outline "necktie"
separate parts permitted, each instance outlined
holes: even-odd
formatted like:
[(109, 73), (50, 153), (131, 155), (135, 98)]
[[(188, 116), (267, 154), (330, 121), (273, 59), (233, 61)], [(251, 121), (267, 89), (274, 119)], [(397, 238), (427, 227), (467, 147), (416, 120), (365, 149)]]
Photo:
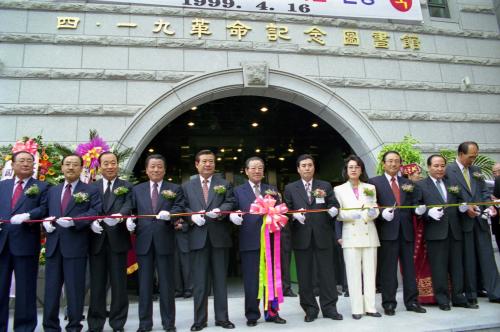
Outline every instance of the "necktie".
[(396, 182), (396, 178), (394, 177), (392, 177), (391, 180), (391, 188), (395, 198), (397, 205), (399, 205), (401, 204), (400, 199), (400, 193), (399, 188)]
[(14, 191), (11, 202), (11, 209), (14, 209), (19, 199), (22, 195), (23, 191), (23, 186), (22, 188), (23, 182), (22, 180), (21, 180), (17, 182), (17, 185)]
[(469, 171), (468, 168), (464, 167), (462, 171), (464, 178), (468, 187), (469, 191), (471, 191), (471, 187)]
[(111, 202), (112, 195), (111, 194), (111, 181), (109, 181), (108, 180), (106, 189), (104, 193), (104, 208), (106, 211), (107, 212), (109, 210)]
[(71, 189), (72, 185), (71, 184), (67, 184), (62, 198), (61, 205), (61, 215), (64, 215), (64, 213), (71, 199)]
[(254, 184), (254, 191), (256, 198), (260, 196), (261, 194), (259, 187), (257, 184)]
[(159, 196), (158, 189), (158, 183), (155, 182), (153, 185), (153, 189), (151, 195), (151, 199), (153, 212), (156, 212), (157, 210), (158, 200)]
[(208, 184), (208, 180), (204, 179), (203, 181), (203, 185), (202, 187), (204, 199), (206, 204), (208, 204), (208, 190), (209, 192)]
[(305, 185), (305, 189), (308, 197), (308, 201), (310, 205), (312, 203), (311, 186), (309, 182), (308, 181)]
[(441, 185), (442, 181), (439, 179), (437, 180), (436, 181), (436, 186), (440, 194), (443, 199), (443, 201), (447, 202), (446, 201), (446, 197), (445, 194), (442, 189)]

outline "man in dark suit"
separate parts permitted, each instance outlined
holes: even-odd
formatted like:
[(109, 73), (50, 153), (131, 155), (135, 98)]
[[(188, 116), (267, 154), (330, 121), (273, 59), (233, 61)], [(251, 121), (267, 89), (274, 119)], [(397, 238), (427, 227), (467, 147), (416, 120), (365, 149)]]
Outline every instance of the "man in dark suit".
[(93, 220), (89, 219), (72, 219), (98, 215), (102, 208), (98, 190), (94, 187), (84, 183), (79, 180), (82, 169), (83, 159), (77, 155), (70, 155), (63, 158), (61, 169), (65, 179), (63, 183), (49, 189), (46, 203), (49, 217), (43, 224), (47, 234), (46, 248), (45, 293), (44, 300), (43, 327), (45, 331), (61, 331), (58, 315), (61, 292), (64, 283), (66, 292), (68, 324), (66, 326), (66, 331), (81, 331), (82, 327), (81, 321), (83, 316), (85, 289), (85, 278), (89, 244), (89, 226)]
[[(398, 285), (397, 277), (398, 259), (401, 266), (403, 279), (403, 291), (404, 303), (407, 310), (419, 313), (427, 312), (418, 302), (418, 294), (413, 257), (414, 253), (414, 236), (411, 209), (384, 208), (376, 221), (378, 233), (381, 245), (379, 249), (379, 258), (380, 284), (382, 296), (382, 305), (386, 315), (394, 315), (397, 304), (396, 295)], [(411, 181), (398, 175), (402, 160), (398, 152), (394, 151), (388, 151), (383, 155), (382, 160), (384, 174), (370, 179), (368, 182), (376, 186), (377, 203), (381, 206), (394, 206), (415, 205), (414, 185)]]
[(105, 218), (101, 220), (96, 220), (91, 224), (90, 247), (89, 261), (90, 265), (90, 304), (88, 312), (88, 320), (89, 332), (99, 332), (103, 330), (106, 319), (106, 304), (108, 277), (112, 295), (109, 316), (109, 325), (116, 331), (122, 331), (127, 320), (128, 308), (127, 281), (127, 252), (131, 248), (130, 235), (125, 225), (119, 217), (123, 215), (129, 215), (132, 207), (132, 186), (127, 182), (118, 178), (119, 166), (117, 156), (111, 152), (104, 152), (99, 157), (100, 168), (103, 178), (97, 181), (92, 185), (98, 190), (102, 205), (101, 215), (112, 216), (117, 218)]
[(176, 244), (175, 259), (175, 289), (176, 297), (190, 298), (192, 296), (193, 286), (191, 279), (191, 268), (189, 244), (189, 224), (184, 222), (182, 218), (176, 221), (175, 226), (175, 240)]
[[(239, 246), (245, 294), (245, 315), (247, 319), (247, 326), (253, 327), (257, 325), (257, 321), (260, 317), (258, 294), (259, 286), (259, 272), (261, 240), (261, 231), (263, 219), (262, 215), (245, 214), (231, 213), (230, 218), (234, 224), (239, 226)], [(234, 189), (234, 194), (236, 201), (235, 208), (244, 211), (249, 211), (251, 205), (258, 196), (265, 196), (267, 191), (273, 194), (279, 205), (280, 198), (276, 188), (262, 182), (264, 175), (264, 161), (258, 157), (251, 157), (245, 161), (245, 172), (248, 177), (248, 181)], [(281, 324), (285, 324), (287, 321), (280, 317), (278, 313), (279, 308), (277, 299), (268, 302), (268, 309), (265, 313), (265, 321)], [(271, 236), (280, 236), (275, 234)]]
[(46, 213), (45, 203), (48, 187), (45, 183), (32, 178), (34, 163), (34, 157), (26, 151), (13, 153), (12, 162), (15, 178), (0, 182), (0, 220), (10, 220), (10, 223), (0, 224), (0, 331), (8, 331), (9, 305), (9, 292), (11, 284), (12, 271), (15, 273), (16, 289), (16, 297), (13, 327), (15, 331), (34, 331), (37, 325), (36, 290), (40, 244), (40, 225), (36, 223), (28, 223), (29, 219), (36, 220), (45, 217)]
[[(450, 301), (455, 306), (470, 308), (478, 308), (477, 305), (469, 305), (463, 293), (462, 230), (458, 211), (465, 212), (467, 208), (465, 204), (459, 207), (432, 207), (425, 214), (425, 205), (456, 204), (462, 201), (460, 192), (452, 190), (457, 185), (448, 179), (444, 179), (446, 167), (446, 159), (440, 155), (431, 155), (427, 160), (429, 176), (416, 184), (419, 203), (424, 205), (417, 208), (416, 213), (420, 215), (424, 214), (424, 236), (426, 241), (431, 272), (433, 290), (436, 301), (440, 309), (446, 311), (450, 310)], [(448, 275), (450, 275), (452, 285), (450, 298), (448, 286)]]
[[(464, 256), (465, 290), (466, 296), (470, 304), (477, 304), (477, 265), (479, 266), (482, 276), (483, 286), (486, 290), (490, 302), (500, 303), (500, 278), (496, 264), (493, 251), (490, 231), (487, 219), (490, 214), (497, 214), (493, 207), (482, 207), (475, 205), (469, 205), (466, 213), (462, 214), (462, 227), (464, 234)], [(491, 199), (479, 167), (472, 165), (479, 153), (479, 148), (477, 143), (469, 141), (459, 144), (457, 159), (447, 167), (447, 177), (459, 185), (463, 200), (468, 203), (489, 201)]]
[[(138, 332), (151, 331), (153, 326), (152, 307), (153, 278), (155, 267), (158, 277), (160, 296), (160, 312), (163, 329), (169, 332), (175, 332), (175, 302), (174, 259), (175, 245), (174, 226), (171, 220), (171, 214), (182, 213), (184, 209), (184, 196), (180, 186), (163, 180), (166, 172), (166, 161), (164, 157), (157, 154), (147, 156), (145, 163), (146, 171), (149, 181), (139, 184), (133, 188), (133, 204), (138, 215), (156, 215), (156, 217), (138, 219), (136, 231), (136, 251), (139, 268), (138, 272), (139, 292), (139, 327)], [(127, 226), (129, 230), (135, 229), (135, 225), (128, 222)]]
[(300, 304), (305, 312), (305, 322), (312, 322), (318, 317), (319, 308), (314, 295), (313, 284), (313, 261), (316, 257), (318, 267), (320, 304), (323, 317), (342, 321), (342, 315), (338, 313), (336, 306), (338, 298), (336, 287), (335, 270), (333, 263), (333, 219), (338, 213), (338, 204), (333, 193), (332, 186), (327, 182), (321, 180), (313, 179), (315, 170), (314, 158), (310, 155), (306, 154), (297, 157), (297, 171), (302, 179), (286, 185), (284, 193), (284, 199), (289, 210), (312, 209), (329, 209), (328, 212), (312, 213), (307, 214), (301, 213), (294, 213), (291, 227), (292, 233), (292, 244), (295, 254), (299, 287)]
[[(491, 218), (491, 223), (492, 233), (495, 237), (497, 247), (500, 251), (500, 213), (499, 215), (500, 209), (500, 205), (496, 205), (497, 215)], [(494, 184), (493, 193), (493, 199), (500, 200), (500, 163), (495, 163), (493, 167)]]
[(189, 232), (190, 246), (192, 262), (192, 273), (194, 305), (194, 323), (191, 327), (191, 331), (199, 331), (207, 326), (207, 318), (209, 287), (209, 277), (213, 283), (215, 317), (215, 325), (230, 329), (235, 327), (228, 317), (227, 290), (227, 272), (229, 256), (229, 249), (232, 245), (231, 234), (231, 226), (226, 215), (220, 213), (223, 211), (232, 211), (234, 206), (234, 197), (231, 185), (221, 177), (215, 175), (215, 154), (209, 150), (202, 150), (195, 155), (195, 166), (200, 174), (183, 184), (183, 190), (186, 197), (186, 211), (200, 214), (193, 214), (190, 218), (193, 224)]

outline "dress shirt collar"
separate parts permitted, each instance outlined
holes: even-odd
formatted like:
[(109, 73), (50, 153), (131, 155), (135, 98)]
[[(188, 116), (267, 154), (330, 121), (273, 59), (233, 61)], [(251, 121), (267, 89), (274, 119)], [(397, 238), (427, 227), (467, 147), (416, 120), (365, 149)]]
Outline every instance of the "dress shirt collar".
[[(391, 181), (393, 176), (389, 175), (388, 173), (384, 172), (384, 174), (390, 185), (393, 183)], [(398, 176), (397, 173), (394, 177), (396, 181), (395, 181), (399, 188)]]
[(206, 179), (200, 175), (199, 177), (201, 185), (203, 186), (203, 181), (206, 180), (207, 182), (207, 186), (210, 187), (210, 184), (212, 180), (213, 176), (210, 176), (210, 177)]
[(69, 183), (65, 180), (63, 188), (63, 195), (64, 193), (64, 192), (68, 184), (71, 184), (71, 192), (73, 193), (79, 181), (80, 180), (77, 180), (73, 182)]
[(249, 180), (248, 179), (249, 184), (253, 191), (256, 188), (253, 186), (257, 185), (258, 188), (261, 193), (261, 183), (259, 183), (257, 184)]
[(305, 189), (307, 183), (311, 184), (310, 185), (309, 189), (310, 188), (312, 191), (313, 177), (310, 181), (306, 181), (303, 179), (301, 179), (302, 182)]
[(23, 181), (22, 188), (24, 189), (26, 187), (27, 183), (28, 182), (30, 178), (22, 179), (18, 178), (20, 177), (15, 176), (14, 181), (14, 191), (17, 184), (19, 181)]
[(158, 185), (158, 190), (160, 190), (162, 185), (163, 180), (161, 180), (158, 182), (154, 182), (150, 180), (149, 182), (150, 184), (150, 192), (152, 192), (154, 188), (154, 183), (157, 183)]
[(465, 167), (458, 159), (457, 157), (456, 162), (459, 167), (461, 172), (463, 172), (463, 171)]
[(108, 182), (111, 182), (111, 187), (110, 189), (111, 191), (114, 186), (114, 184), (117, 178), (116, 177), (110, 181), (104, 178), (103, 179), (103, 192), (105, 192), (107, 188), (108, 184)]

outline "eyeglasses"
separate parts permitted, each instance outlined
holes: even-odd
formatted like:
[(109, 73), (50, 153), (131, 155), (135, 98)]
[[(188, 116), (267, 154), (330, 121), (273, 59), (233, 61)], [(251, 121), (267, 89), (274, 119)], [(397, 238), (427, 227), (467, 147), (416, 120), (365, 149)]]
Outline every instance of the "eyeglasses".
[(356, 170), (361, 169), (361, 166), (350, 166), (346, 168), (349, 170)]

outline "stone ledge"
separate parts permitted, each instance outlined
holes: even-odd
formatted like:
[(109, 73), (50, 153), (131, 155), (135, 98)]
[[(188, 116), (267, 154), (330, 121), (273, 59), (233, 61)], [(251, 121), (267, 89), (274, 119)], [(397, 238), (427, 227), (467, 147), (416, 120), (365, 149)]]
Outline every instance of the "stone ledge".
[(121, 106), (111, 105), (58, 105), (50, 104), (52, 105), (42, 104), (0, 104), (0, 116), (3, 115), (66, 115), (75, 116), (79, 115), (106, 116), (135, 116), (143, 107), (141, 106), (131, 106), (125, 105)]
[(473, 13), (483, 14), (487, 14), (496, 15), (495, 10), (493, 7), (487, 6), (471, 6), (463, 5), (460, 7), (460, 11), (462, 12)]
[(299, 44), (287, 43), (279, 44), (260, 42), (240, 42), (220, 40), (164, 39), (151, 37), (92, 36), (18, 33), (0, 33), (0, 42), (28, 44), (35, 43), (39, 44), (107, 46), (172, 48), (217, 50), (254, 51), (319, 55), (350, 56), (383, 59), (417, 61), (443, 63), (479, 65), (488, 66), (500, 66), (500, 59), (492, 58), (483, 58), (471, 56), (463, 56), (423, 53), (412, 53), (400, 51), (383, 51), (360, 48), (354, 49), (346, 47), (326, 47), (304, 46)]
[[(427, 26), (423, 26), (408, 24), (396, 24), (385, 22), (372, 22), (360, 21), (353, 19), (339, 19), (323, 17), (302, 16), (294, 15), (259, 13), (250, 13), (230, 11), (214, 10), (208, 10), (154, 6), (98, 4), (88, 3), (69, 3), (34, 1), (20, 1), (2, 0), (0, 3), (0, 9), (50, 11), (73, 12), (85, 12), (119, 14), (157, 15), (191, 17), (202, 16), (206, 18), (233, 19), (242, 19), (252, 21), (270, 21), (284, 23), (292, 23), (352, 28), (397, 31), (449, 36), (490, 39), (500, 39), (500, 34), (491, 32), (469, 31), (467, 30), (457, 31)], [(460, 11), (476, 13), (490, 14), (491, 8), (482, 6), (463, 6)]]
[(380, 120), (394, 120), (417, 121), (432, 121), (455, 122), (482, 123), (500, 123), (500, 114), (488, 114), (482, 113), (478, 114), (458, 113), (450, 113), (442, 112), (438, 113), (432, 112), (420, 112), (398, 111), (363, 111), (367, 118), (373, 121)]

